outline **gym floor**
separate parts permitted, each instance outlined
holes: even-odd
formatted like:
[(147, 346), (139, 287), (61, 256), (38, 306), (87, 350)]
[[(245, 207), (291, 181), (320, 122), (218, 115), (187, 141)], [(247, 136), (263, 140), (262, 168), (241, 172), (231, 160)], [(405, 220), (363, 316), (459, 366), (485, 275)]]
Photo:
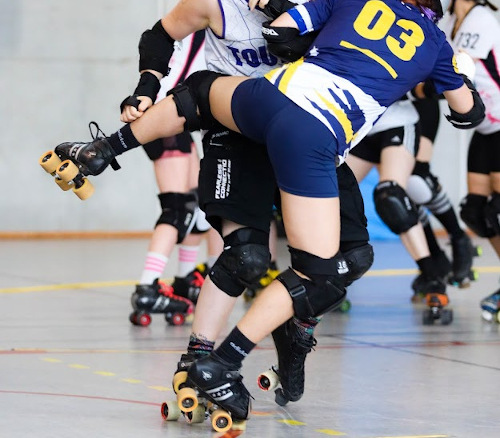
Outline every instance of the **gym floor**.
[[(0, 309), (0, 437), (63, 437), (129, 437), (168, 438), (237, 436), (240, 432), (215, 434), (208, 423), (189, 425), (184, 420), (165, 422), (160, 415), (161, 402), (174, 399), (170, 381), (177, 362), (187, 343), (191, 326), (167, 326), (162, 315), (154, 315), (150, 327), (135, 327), (129, 323), (130, 297), (143, 263), (148, 241), (140, 240), (47, 240), (3, 241), (0, 247)], [(498, 399), (500, 391), (500, 325), (483, 322), (479, 305), (480, 299), (497, 289), (500, 270), (497, 258), (485, 241), (475, 241), (483, 246), (483, 256), (474, 261), (481, 277), (467, 289), (448, 288), (455, 319), (450, 326), (422, 324), (422, 307), (410, 303), (410, 283), (416, 273), (413, 263), (398, 241), (374, 242), (375, 262), (372, 270), (348, 290), (352, 306), (349, 313), (332, 312), (326, 315), (317, 330), (318, 345), (306, 361), (306, 390), (302, 399), (283, 408), (275, 404), (273, 394), (258, 390), (256, 376), (275, 362), (275, 352), (268, 338), (252, 352), (243, 367), (244, 382), (254, 397), (253, 414), (243, 435), (251, 437), (282, 438), (337, 436), (361, 438), (405, 438), (470, 437), (498, 438), (500, 434)], [(225, 333), (236, 323), (248, 305), (242, 299), (237, 305)], [(288, 265), (285, 242), (281, 242), (278, 263), (282, 269)], [(170, 262), (164, 278), (172, 278), (176, 264)]]

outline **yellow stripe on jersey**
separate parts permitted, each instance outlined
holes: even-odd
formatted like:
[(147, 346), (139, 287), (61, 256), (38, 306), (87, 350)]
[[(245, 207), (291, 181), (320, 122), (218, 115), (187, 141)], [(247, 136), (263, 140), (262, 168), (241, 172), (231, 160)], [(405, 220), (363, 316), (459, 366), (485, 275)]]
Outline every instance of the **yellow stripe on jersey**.
[(286, 70), (281, 79), (279, 82), (278, 88), (282, 93), (286, 95), (286, 92), (289, 84), (294, 74), (301, 64), (302, 65), (304, 62), (304, 58), (300, 58), (300, 59), (286, 66)]
[(354, 136), (352, 125), (345, 112), (338, 108), (330, 101), (329, 101), (319, 93), (317, 91), (317, 95), (326, 106), (330, 112), (332, 112), (343, 128), (346, 140), (346, 144), (349, 144), (352, 140)]
[(340, 43), (341, 46), (347, 48), (357, 50), (374, 60), (385, 68), (394, 79), (395, 79), (399, 76), (394, 69), (384, 60), (369, 49), (364, 49), (353, 44), (343, 40)]

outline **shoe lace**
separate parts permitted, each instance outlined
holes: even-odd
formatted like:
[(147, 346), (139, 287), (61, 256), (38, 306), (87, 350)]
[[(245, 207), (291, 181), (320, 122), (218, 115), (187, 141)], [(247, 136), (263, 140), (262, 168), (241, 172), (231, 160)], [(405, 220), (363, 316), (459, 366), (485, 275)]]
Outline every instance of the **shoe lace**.
[[(105, 139), (106, 137), (105, 133), (102, 131), (97, 122), (93, 121), (91, 121), (88, 126), (89, 128), (90, 134), (93, 140)], [(115, 171), (120, 169), (121, 167), (118, 163), (116, 159), (117, 158), (113, 158), (110, 163), (111, 166)]]
[(290, 380), (295, 384), (300, 383), (301, 387), (303, 385), (304, 379), (305, 358), (314, 348), (317, 344), (317, 340), (313, 336), (299, 331), (299, 335), (295, 337), (292, 342), (292, 348), (293, 354), (291, 360), (291, 369), (293, 371), (290, 375)]

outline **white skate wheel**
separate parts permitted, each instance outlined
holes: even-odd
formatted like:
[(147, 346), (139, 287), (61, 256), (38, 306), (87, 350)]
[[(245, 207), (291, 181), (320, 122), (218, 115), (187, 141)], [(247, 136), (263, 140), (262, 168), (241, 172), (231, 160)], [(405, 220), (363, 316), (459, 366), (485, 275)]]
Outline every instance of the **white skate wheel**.
[(485, 321), (490, 322), (494, 321), (493, 320), (493, 314), (487, 311), (483, 310), (482, 313), (482, 317)]

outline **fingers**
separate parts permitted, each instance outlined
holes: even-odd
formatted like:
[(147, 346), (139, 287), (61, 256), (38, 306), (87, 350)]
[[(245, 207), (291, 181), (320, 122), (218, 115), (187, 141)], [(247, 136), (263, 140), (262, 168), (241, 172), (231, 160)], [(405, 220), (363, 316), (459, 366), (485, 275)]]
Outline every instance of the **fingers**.
[(249, 0), (249, 6), (250, 10), (254, 10), (257, 5), (261, 8), (263, 8), (268, 4), (269, 0)]
[(120, 117), (120, 120), (125, 123), (129, 123), (133, 121), (142, 116), (147, 109), (153, 104), (151, 98), (144, 96), (138, 96), (137, 98), (140, 102), (137, 108), (130, 105), (126, 105)]

